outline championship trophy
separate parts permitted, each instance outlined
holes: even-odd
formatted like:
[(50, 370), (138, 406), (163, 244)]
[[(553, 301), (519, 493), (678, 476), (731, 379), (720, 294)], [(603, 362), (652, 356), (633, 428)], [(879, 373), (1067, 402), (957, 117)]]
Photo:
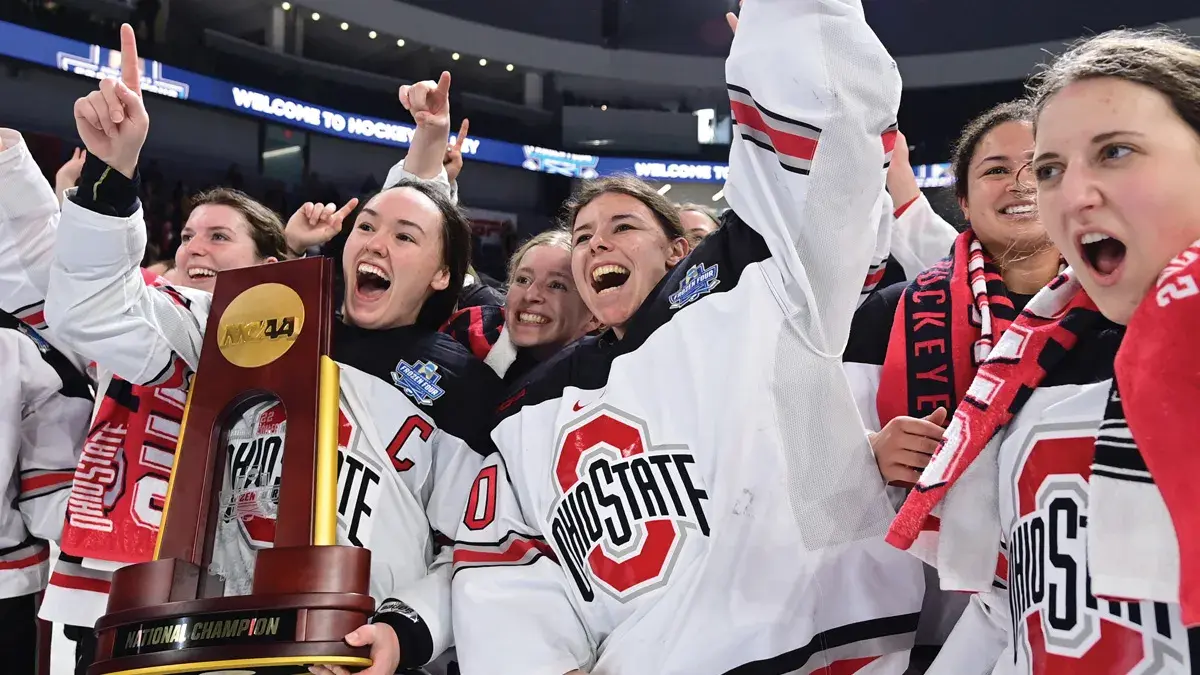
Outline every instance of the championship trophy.
[[(312, 664), (335, 664), (354, 668), (370, 666), (369, 649), (349, 647), (342, 637), (367, 622), (375, 607), (369, 593), (370, 551), (336, 544), (337, 429), (339, 418), (339, 369), (329, 356), (332, 322), (333, 266), (328, 258), (314, 258), (220, 272), (198, 368), (188, 399), (153, 561), (126, 566), (115, 573), (105, 615), (96, 623), (97, 655), (88, 675), (208, 674), (213, 675), (296, 675)], [(228, 468), (223, 433), (249, 405), (274, 397), (287, 413), (273, 547), (257, 551), (250, 595), (223, 597), (223, 579), (210, 573), (223, 477)]]

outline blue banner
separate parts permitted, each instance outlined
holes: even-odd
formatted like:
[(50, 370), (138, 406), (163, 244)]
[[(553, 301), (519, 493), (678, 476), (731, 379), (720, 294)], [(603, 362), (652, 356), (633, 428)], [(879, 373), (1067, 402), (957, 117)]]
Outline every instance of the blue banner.
[[(234, 84), (174, 67), (149, 59), (142, 59), (142, 90), (170, 98), (193, 101), (289, 125), (301, 129), (348, 139), (404, 148), (408, 147), (415, 129), (414, 125), (341, 111)], [(594, 156), (471, 136), (463, 144), (464, 156), (475, 160), (575, 178), (591, 178), (625, 173), (655, 181), (723, 183), (728, 175), (728, 164)], [(69, 39), (0, 21), (0, 54), (94, 79), (120, 76), (120, 55), (118, 51)], [(919, 185), (933, 187), (949, 175), (948, 164), (915, 167)]]

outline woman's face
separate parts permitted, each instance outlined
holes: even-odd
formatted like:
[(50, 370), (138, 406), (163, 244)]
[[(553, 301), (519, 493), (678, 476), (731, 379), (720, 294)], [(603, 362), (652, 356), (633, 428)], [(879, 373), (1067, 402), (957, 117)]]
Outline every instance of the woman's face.
[(245, 217), (234, 208), (221, 204), (206, 204), (197, 207), (192, 211), (181, 233), (181, 243), (175, 254), (175, 274), (171, 275), (172, 282), (212, 293), (215, 288), (217, 274), (222, 271), (277, 261), (274, 257), (263, 259), (259, 257), (256, 245), (250, 234), (250, 227)]
[(1152, 88), (1115, 78), (1097, 78), (1073, 82), (1050, 98), (1038, 119), (1036, 154), (1033, 169), (1037, 181), (1039, 208), (1049, 234), (1078, 275), (1085, 289), (1108, 319), (1124, 325), (1169, 261), (1200, 237), (1200, 136), (1178, 116), (1167, 97)]
[(577, 214), (572, 231), (572, 268), (574, 280), (586, 305), (601, 324), (612, 327), (622, 338), (625, 324), (668, 271), (687, 255), (689, 248), (685, 239), (668, 240), (650, 208), (634, 197), (619, 193), (606, 193), (591, 201)]
[(414, 324), (426, 300), (435, 292), (449, 287), (449, 271), (443, 263), (442, 216), (435, 203), (419, 191), (409, 188), (397, 188), (380, 193), (361, 209), (343, 252), (343, 271), (346, 284), (343, 312), (349, 323), (363, 328), (382, 329)]
[(967, 198), (959, 203), (975, 234), (990, 254), (1001, 261), (1014, 255), (1034, 252), (1046, 246), (1046, 233), (1039, 219), (1034, 194), (1017, 179), (1022, 169), (1032, 159), (1034, 138), (1031, 125), (1024, 122), (1010, 121), (998, 125), (983, 136), (972, 154), (968, 168)]
[(530, 249), (522, 256), (509, 287), (506, 300), (506, 325), (514, 345), (525, 348), (538, 346), (561, 347), (585, 335), (594, 321), (577, 289), (571, 273), (571, 253), (563, 247), (554, 245), (540, 245)]

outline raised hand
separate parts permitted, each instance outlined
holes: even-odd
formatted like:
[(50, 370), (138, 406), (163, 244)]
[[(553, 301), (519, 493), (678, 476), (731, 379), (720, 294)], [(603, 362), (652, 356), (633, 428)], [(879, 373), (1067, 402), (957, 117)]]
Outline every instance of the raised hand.
[(447, 150), (443, 160), (443, 164), (447, 172), (449, 182), (454, 183), (463, 168), (463, 161), (462, 148), (469, 131), (469, 119), (464, 118), (457, 136), (454, 143), (447, 146)]
[(285, 239), (290, 253), (298, 258), (310, 247), (322, 245), (336, 236), (341, 230), (345, 217), (352, 212), (359, 202), (358, 198), (353, 198), (338, 210), (335, 204), (305, 203), (292, 215), (285, 227)]
[(142, 99), (136, 37), (133, 29), (128, 23), (121, 26), (121, 79), (107, 78), (101, 81), (99, 90), (77, 100), (74, 106), (74, 115), (79, 133), (88, 151), (127, 177), (132, 177), (137, 168), (138, 160), (148, 132), (149, 120)]
[[(725, 17), (732, 32), (735, 34), (738, 26), (738, 15), (733, 12), (727, 12)], [(744, 0), (739, 0), (739, 7), (743, 6)]]
[(65, 193), (65, 191), (75, 186), (79, 180), (86, 157), (85, 151), (80, 148), (76, 148), (73, 152), (72, 157), (57, 170), (55, 177), (55, 191), (61, 203)]
[(444, 71), (436, 83), (429, 80), (402, 86), (399, 91), (400, 102), (412, 115), (417, 126), (449, 131), (450, 119), (449, 92), (451, 81), (450, 73)]

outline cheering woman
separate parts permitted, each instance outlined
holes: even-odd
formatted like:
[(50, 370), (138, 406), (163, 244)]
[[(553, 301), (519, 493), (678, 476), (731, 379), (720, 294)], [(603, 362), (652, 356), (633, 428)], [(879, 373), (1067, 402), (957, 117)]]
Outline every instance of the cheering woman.
[(453, 607), (458, 654), (463, 673), (654, 673), (840, 671), (903, 673), (923, 588), (919, 567), (889, 553), (880, 536), (892, 516), (861, 425), (836, 423), (857, 416), (840, 361), (863, 276), (874, 249), (886, 160), (900, 91), (895, 65), (869, 28), (857, 0), (761, 0), (747, 3), (727, 65), (731, 101), (738, 126), (725, 193), (732, 208), (721, 227), (691, 253), (678, 223), (659, 216), (653, 189), (636, 181), (588, 183), (568, 205), (573, 277), (586, 306), (608, 330), (602, 337), (581, 340), (546, 363), (503, 403), (491, 436), (500, 452), (490, 456), (475, 483), (456, 539)]
[[(353, 645), (372, 644), (372, 675), (423, 665), (450, 645), (448, 550), (436, 555), (435, 531), (447, 532), (461, 513), (462, 498), (481, 460), (471, 448), (480, 446), (474, 425), (491, 408), (499, 383), (492, 372), (435, 329), (451, 314), (469, 259), (469, 228), (461, 212), (438, 191), (418, 183), (402, 183), (370, 199), (357, 216), (341, 262), (345, 277), (344, 322), (335, 323), (332, 354), (341, 369), (341, 416), (340, 453), (338, 542), (372, 548), (371, 594), (381, 601), (377, 622), (347, 637)], [(75, 102), (76, 124), (89, 152), (79, 188), (65, 204), (47, 301), (47, 319), (76, 350), (136, 384), (164, 370), (186, 372), (196, 368), (212, 295), (191, 289), (147, 288), (137, 267), (145, 235), (136, 194), (138, 157), (150, 125), (141, 97), (133, 30), (122, 27), (122, 80), (106, 79), (97, 91)], [(241, 474), (226, 476), (232, 516), (222, 520), (213, 567), (226, 573), (227, 590), (238, 591), (246, 582), (236, 574), (250, 552), (271, 542), (272, 486), (277, 483), (282, 462), (266, 453), (236, 454), (257, 434), (284, 435), (283, 413), (268, 401), (242, 412), (230, 435), (246, 434), (231, 445), (230, 465)], [(424, 377), (429, 387), (399, 387), (404, 378)]]

